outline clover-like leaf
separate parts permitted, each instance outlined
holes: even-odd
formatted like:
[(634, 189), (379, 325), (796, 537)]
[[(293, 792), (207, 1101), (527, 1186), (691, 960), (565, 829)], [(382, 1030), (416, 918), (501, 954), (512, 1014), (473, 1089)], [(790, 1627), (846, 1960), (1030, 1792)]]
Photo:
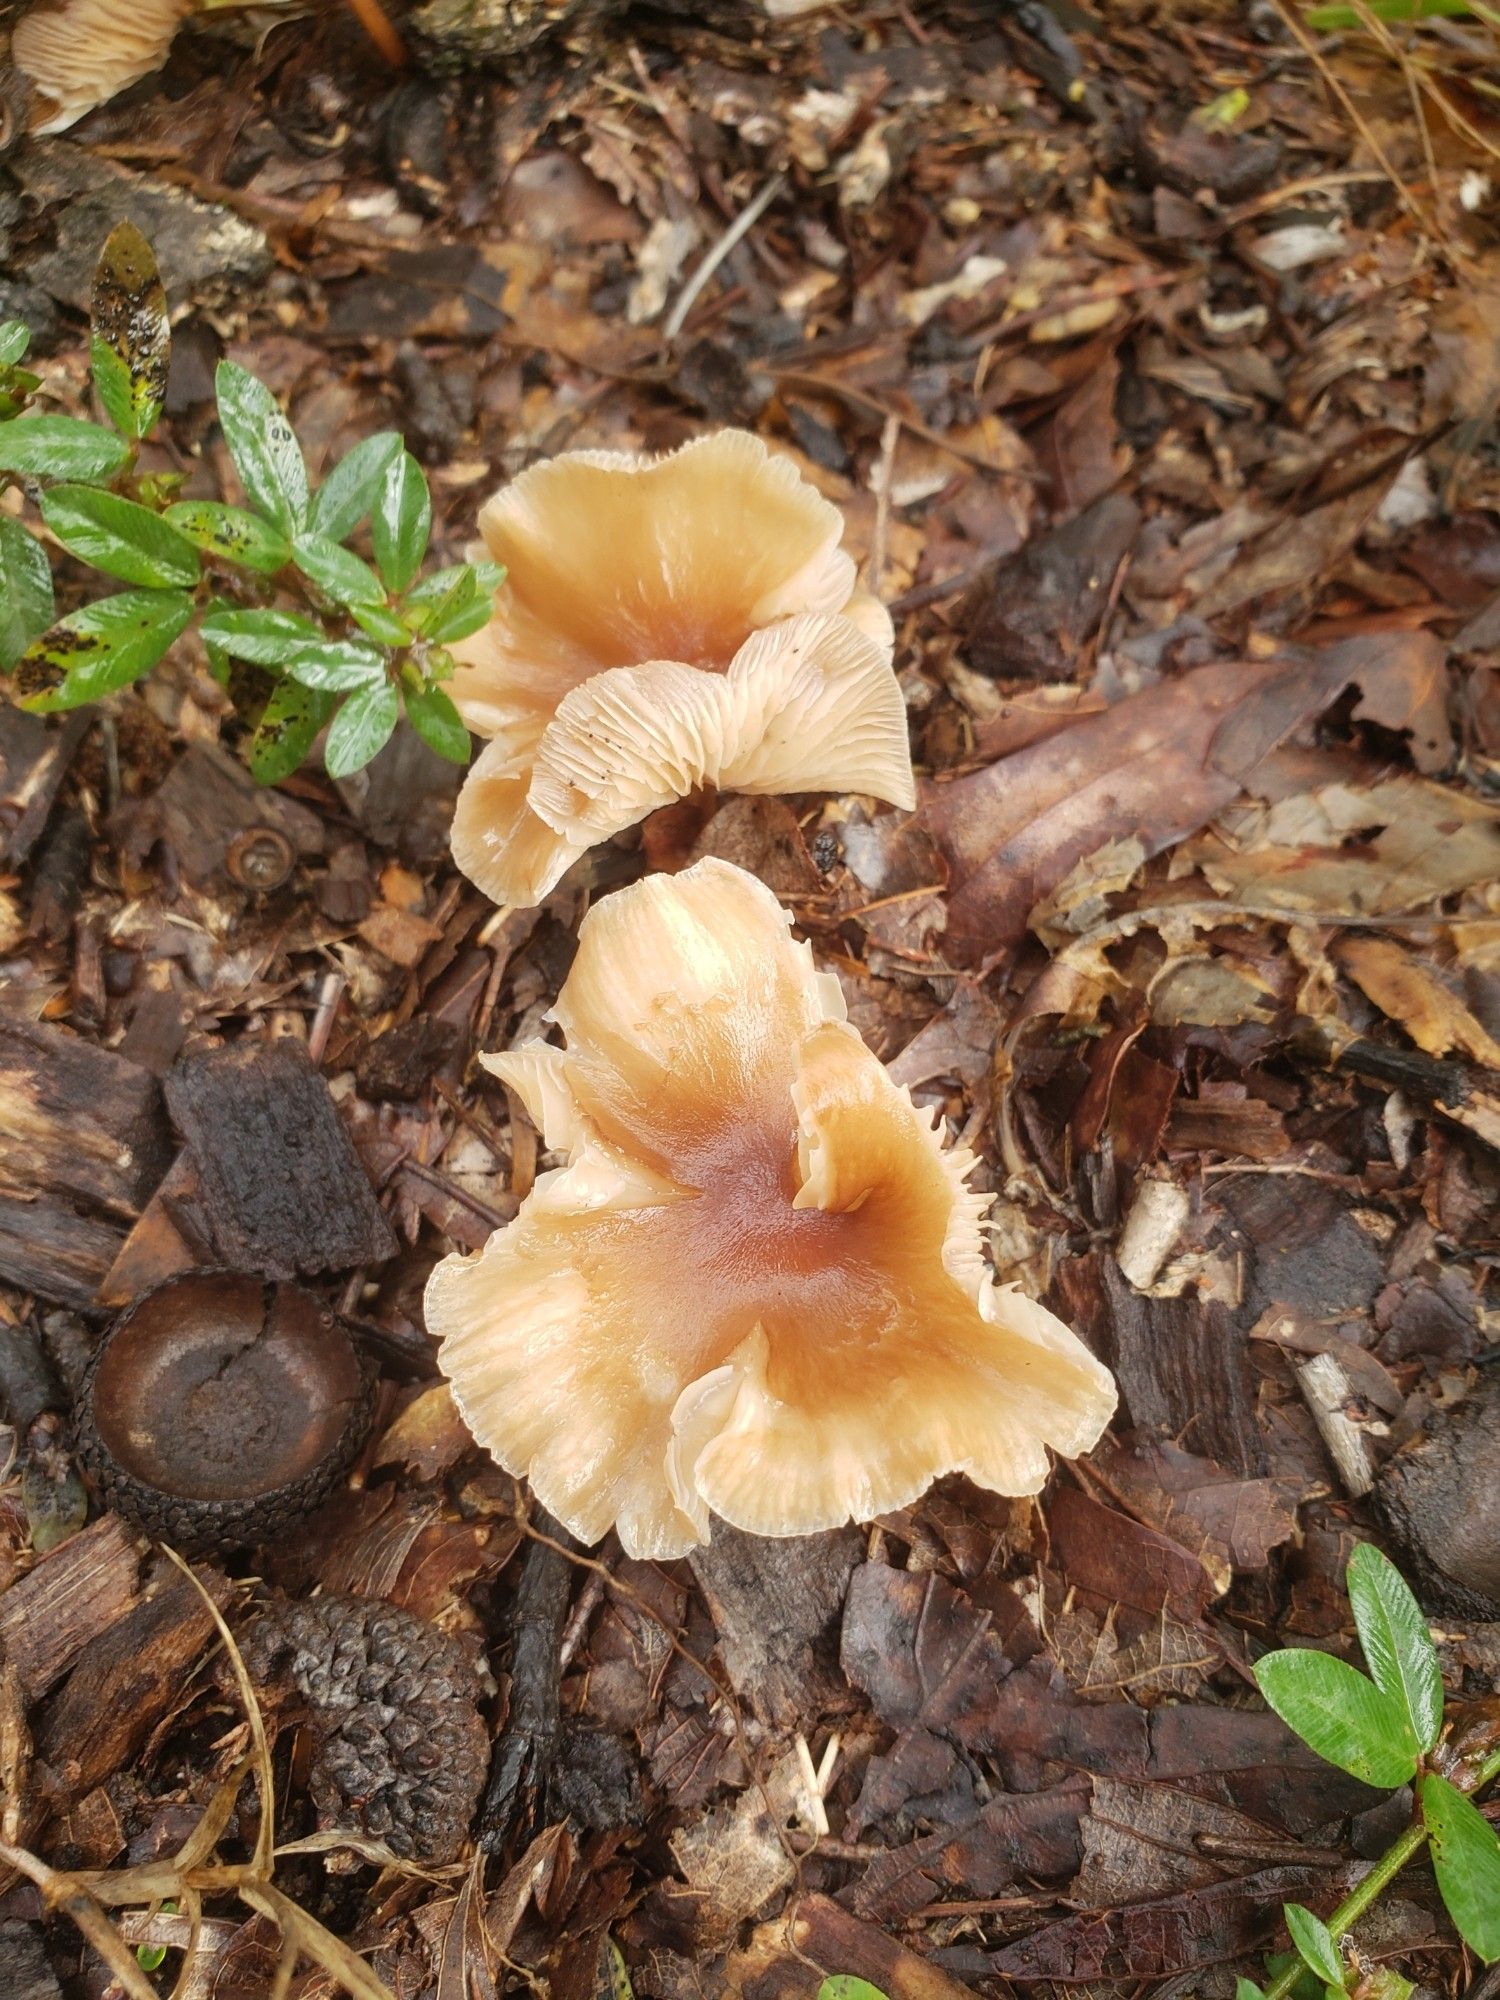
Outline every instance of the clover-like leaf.
[(374, 508), (391, 465), (404, 450), (402, 438), (394, 432), (378, 432), (358, 443), (331, 471), (312, 499), (308, 523), (310, 530), (332, 541), (343, 542)]
[(221, 360), (215, 375), (219, 417), (230, 455), (251, 503), (287, 537), (294, 537), (306, 522), (309, 505), (309, 485), (305, 462), (292, 425), (268, 387), (238, 364)]
[(121, 496), (92, 486), (60, 484), (43, 495), (40, 509), (49, 529), (66, 549), (94, 567), (132, 584), (160, 587), (191, 587), (199, 580), (200, 560), (197, 549), (178, 529), (155, 512)]
[(78, 707), (127, 685), (154, 667), (191, 620), (194, 608), (190, 595), (178, 590), (140, 590), (119, 593), (82, 607), (54, 625), (28, 648), (16, 668), (16, 686), (21, 706), (40, 712)]
[(130, 445), (112, 430), (90, 421), (57, 415), (26, 415), (0, 425), (0, 470), (41, 478), (101, 485), (116, 476), (130, 460)]
[(1420, 1790), (1422, 1812), (1431, 1844), (1434, 1869), (1441, 1894), (1458, 1931), (1476, 1955), (1489, 1964), (1500, 1958), (1500, 1838), (1471, 1800), (1444, 1777), (1431, 1772), (1423, 1777)]
[(467, 765), (471, 749), (469, 732), (451, 698), (441, 688), (430, 687), (417, 691), (406, 691), (404, 698), (406, 716), (417, 734), (437, 755), (457, 764)]
[(1372, 1786), (1390, 1789), (1409, 1781), (1416, 1769), (1417, 1743), (1404, 1709), (1356, 1669), (1319, 1651), (1295, 1648), (1269, 1653), (1253, 1669), (1260, 1689), (1271, 1707), (1319, 1756)]
[(171, 341), (166, 295), (150, 244), (133, 222), (120, 222), (107, 239), (96, 270), (91, 311), (93, 376), (102, 405), (121, 434), (134, 441), (146, 437), (153, 429), (165, 400)]
[(404, 448), (388, 467), (379, 492), (372, 519), (372, 536), (377, 566), (384, 584), (395, 593), (405, 591), (415, 576), (427, 547), (431, 525), (431, 500), (426, 478), (414, 457)]
[(225, 504), (206, 501), (178, 502), (167, 508), (163, 517), (201, 551), (262, 574), (274, 574), (291, 560), (292, 550), (289, 540), (259, 515)]
[(0, 671), (7, 671), (20, 659), (34, 639), (50, 627), (56, 615), (50, 565), (45, 550), (17, 521), (0, 512)]
[(382, 680), (348, 697), (336, 714), (330, 727), (325, 750), (325, 766), (330, 776), (336, 779), (348, 777), (368, 763), (383, 748), (393, 732), (400, 712), (396, 689), (388, 681)]
[(864, 1979), (853, 1975), (842, 1974), (829, 1977), (823, 1980), (818, 1990), (817, 2000), (887, 2000), (885, 1993)]
[(1440, 1664), (1427, 1622), (1414, 1596), (1395, 1566), (1371, 1543), (1358, 1546), (1348, 1566), (1347, 1581), (1353, 1613), (1370, 1674), (1378, 1689), (1400, 1705), (1408, 1718), (1418, 1750), (1425, 1753), (1433, 1748), (1441, 1732), (1444, 1700)]

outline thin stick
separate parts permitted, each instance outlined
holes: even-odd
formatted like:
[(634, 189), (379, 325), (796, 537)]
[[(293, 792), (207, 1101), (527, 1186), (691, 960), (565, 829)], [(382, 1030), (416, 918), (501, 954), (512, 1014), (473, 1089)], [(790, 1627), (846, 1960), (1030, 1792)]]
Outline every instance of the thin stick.
[(691, 309), (710, 278), (770, 206), (786, 184), (786, 175), (778, 173), (771, 177), (735, 220), (731, 223), (701, 260), (687, 282), (663, 325), (663, 338), (670, 343), (679, 334)]
[(867, 558), (866, 587), (875, 597), (880, 598), (886, 562), (895, 453), (902, 425), (901, 416), (894, 412), (886, 418), (882, 434), (876, 482), (876, 514)]
[(405, 67), (409, 60), (409, 53), (400, 34), (385, 12), (380, 0), (345, 0), (347, 4), (379, 51), (393, 67)]

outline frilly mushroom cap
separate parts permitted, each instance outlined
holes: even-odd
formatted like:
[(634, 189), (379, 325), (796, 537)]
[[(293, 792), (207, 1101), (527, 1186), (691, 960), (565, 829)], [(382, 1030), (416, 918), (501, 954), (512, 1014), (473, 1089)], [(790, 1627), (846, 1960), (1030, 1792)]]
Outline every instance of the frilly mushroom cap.
[(11, 39), (11, 61), (34, 85), (36, 97), (30, 121), (31, 130), (38, 135), (60, 132), (164, 64), (180, 23), (193, 9), (193, 0), (38, 0), (15, 27)]
[(988, 1276), (979, 1226), (987, 1201), (963, 1186), (974, 1157), (947, 1146), (845, 1020), (836, 981), (818, 973), (770, 891), (735, 866), (709, 859), (677, 876), (651, 876), (591, 910), (555, 1011), (567, 1049), (537, 1044), (490, 1060), (569, 1164), (542, 1176), (516, 1218), (474, 1258), (449, 1257), (434, 1270), (425, 1302), (443, 1366), (474, 1436), (576, 1534), (593, 1542), (614, 1525), (631, 1556), (671, 1557), (708, 1538), (710, 1512), (761, 1535), (807, 1534), (904, 1506), (949, 1470), (1010, 1495), (1037, 1491), (1048, 1473), (1047, 1447), (1074, 1456), (1095, 1444), (1116, 1403), (1110, 1374), (1054, 1315)]
[(741, 791), (853, 789), (908, 808), (915, 802), (903, 700), (890, 665), (892, 627), (883, 606), (857, 588), (839, 511), (751, 434), (726, 430), (657, 460), (579, 451), (529, 470), (486, 506), (479, 521), (488, 553), (508, 570), (493, 621), (461, 647), (452, 693), (469, 727), (492, 739), (467, 779), (455, 818), (452, 849), (460, 867), (499, 903), (536, 903), (587, 848), (703, 783)]

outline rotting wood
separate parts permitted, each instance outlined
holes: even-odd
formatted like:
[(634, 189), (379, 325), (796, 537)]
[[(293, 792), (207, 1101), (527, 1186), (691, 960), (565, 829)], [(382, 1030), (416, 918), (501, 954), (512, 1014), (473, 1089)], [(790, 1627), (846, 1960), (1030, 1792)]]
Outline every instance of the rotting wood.
[(97, 1288), (169, 1162), (170, 1143), (156, 1078), (133, 1063), (53, 1026), (0, 1020), (0, 1276), (42, 1296), (79, 1309), (94, 1305)]
[(842, 1689), (836, 1666), (837, 1624), (852, 1573), (864, 1556), (864, 1536), (855, 1528), (783, 1540), (762, 1539), (716, 1521), (711, 1542), (692, 1551), (688, 1561), (712, 1611), (719, 1638), (719, 1651), (732, 1686), (771, 1724), (784, 1727), (838, 1699)]
[(164, 1082), (170, 1115), (191, 1150), (197, 1172), (199, 1205), (217, 1256), (226, 1265), (278, 1278), (378, 1264), (395, 1253), (395, 1239), (327, 1089), (301, 1042), (285, 1039), (224, 1048), (181, 1061)]
[(52, 723), (7, 705), (0, 708), (0, 865), (17, 866), (27, 858), (45, 827), (70, 762), (93, 720), (94, 710), (77, 710)]
[(26, 1576), (0, 1596), (0, 1663), (15, 1670), (25, 1699), (32, 1702), (45, 1695), (85, 1651), (127, 1613), (136, 1600), (140, 1557), (134, 1540), (117, 1516), (106, 1515), (44, 1557)]

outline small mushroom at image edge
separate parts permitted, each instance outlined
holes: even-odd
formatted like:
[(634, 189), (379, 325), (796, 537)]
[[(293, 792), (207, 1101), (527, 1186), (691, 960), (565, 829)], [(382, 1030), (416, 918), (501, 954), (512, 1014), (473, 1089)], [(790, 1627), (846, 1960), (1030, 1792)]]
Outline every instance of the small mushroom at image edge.
[(259, 1545), (292, 1526), (326, 1499), (356, 1457), (372, 1422), (377, 1376), (341, 1321), (301, 1288), (235, 1273), (200, 1271), (178, 1275), (140, 1298), (112, 1324), (88, 1365), (75, 1417), (77, 1457), (106, 1504), (143, 1531), (185, 1553)]
[(164, 65), (180, 24), (195, 10), (195, 0), (38, 0), (16, 24), (11, 37), (10, 62), (34, 87), (29, 127), (37, 136), (61, 132), (99, 106)]
[(671, 1558), (710, 1538), (710, 1514), (763, 1536), (805, 1535), (900, 1508), (953, 1470), (1006, 1495), (1039, 1491), (1053, 1451), (1076, 1456), (1096, 1443), (1117, 1400), (1110, 1373), (1052, 1313), (989, 1275), (980, 1230), (989, 1199), (966, 1190), (974, 1156), (948, 1144), (847, 1023), (836, 980), (818, 972), (769, 889), (730, 863), (708, 859), (676, 876), (650, 876), (591, 909), (554, 1012), (567, 1049), (537, 1043), (487, 1059), (568, 1164), (541, 1176), (516, 1217), (475, 1256), (444, 1259), (426, 1289), (426, 1320), (470, 1432), (574, 1534), (593, 1543), (613, 1525), (632, 1558)]
[(516, 907), (538, 903), (587, 849), (703, 785), (743, 792), (850, 791), (910, 809), (915, 801), (904, 701), (893, 668), (890, 616), (857, 582), (839, 511), (752, 434), (723, 430), (659, 459), (581, 450), (531, 468), (487, 504), (478, 521), (486, 553), (507, 570), (491, 623), (452, 650), (460, 663), (450, 691), (467, 725), (488, 742), (460, 792), (451, 841), (457, 865), (496, 902)]

